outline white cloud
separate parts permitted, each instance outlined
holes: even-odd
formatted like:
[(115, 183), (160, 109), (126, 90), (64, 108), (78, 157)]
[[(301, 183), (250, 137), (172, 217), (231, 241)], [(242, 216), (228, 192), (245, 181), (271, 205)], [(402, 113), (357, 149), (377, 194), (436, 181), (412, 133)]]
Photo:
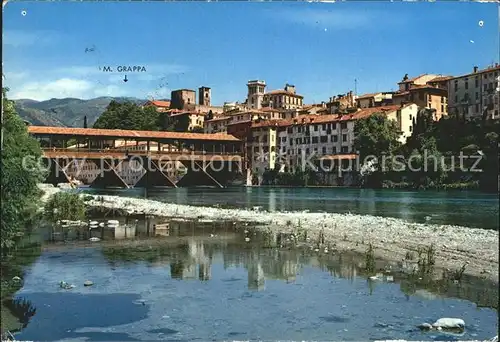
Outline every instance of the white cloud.
[(40, 101), (55, 98), (65, 98), (69, 97), (87, 99), (102, 96), (128, 96), (142, 98), (149, 97), (160, 98), (169, 97), (171, 90), (168, 86), (168, 79), (174, 75), (179, 75), (188, 71), (187, 66), (166, 64), (136, 64), (146, 66), (146, 72), (127, 73), (128, 83), (123, 82), (125, 73), (112, 73), (104, 72), (97, 67), (87, 65), (62, 67), (52, 69), (21, 71), (11, 71), (5, 72), (5, 85), (10, 88), (9, 98), (16, 99), (31, 99)]
[(55, 43), (59, 40), (60, 36), (59, 32), (50, 31), (35, 31), (13, 30), (5, 30), (3, 33), (3, 39), (2, 44), (5, 46), (15, 47), (19, 47), (35, 45), (46, 45)]
[(85, 99), (102, 96), (127, 96), (127, 90), (114, 85), (105, 86), (96, 84), (84, 80), (65, 78), (45, 82), (32, 82), (23, 84), (21, 88), (11, 89), (9, 97), (13, 99), (31, 99), (40, 101), (55, 98), (64, 98), (71, 97)]

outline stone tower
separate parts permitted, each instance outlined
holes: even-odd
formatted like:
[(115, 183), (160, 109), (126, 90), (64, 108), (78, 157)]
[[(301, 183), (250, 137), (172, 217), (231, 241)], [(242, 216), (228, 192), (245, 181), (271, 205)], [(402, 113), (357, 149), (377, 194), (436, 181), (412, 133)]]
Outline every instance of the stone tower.
[(199, 105), (207, 106), (211, 106), (211, 88), (203, 86), (199, 88), (199, 95), (198, 93), (199, 99)]
[(247, 106), (251, 109), (261, 109), (262, 107), (262, 102), (264, 97), (266, 85), (265, 81), (253, 80), (254, 81), (250, 81), (247, 83), (248, 91), (247, 102)]

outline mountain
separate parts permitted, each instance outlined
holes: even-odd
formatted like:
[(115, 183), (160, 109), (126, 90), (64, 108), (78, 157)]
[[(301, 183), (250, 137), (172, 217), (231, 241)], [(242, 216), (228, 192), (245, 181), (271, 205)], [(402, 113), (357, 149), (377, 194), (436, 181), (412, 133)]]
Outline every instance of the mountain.
[(84, 100), (75, 98), (53, 99), (42, 101), (37, 101), (29, 99), (24, 99), (14, 100), (16, 110), (19, 115), (33, 125), (50, 126), (77, 127), (83, 127), (84, 116), (87, 116), (88, 127), (91, 127), (97, 119), (105, 110), (109, 103), (113, 100), (120, 102), (130, 101), (140, 105), (146, 101), (135, 98), (119, 97), (99, 97), (94, 99)]

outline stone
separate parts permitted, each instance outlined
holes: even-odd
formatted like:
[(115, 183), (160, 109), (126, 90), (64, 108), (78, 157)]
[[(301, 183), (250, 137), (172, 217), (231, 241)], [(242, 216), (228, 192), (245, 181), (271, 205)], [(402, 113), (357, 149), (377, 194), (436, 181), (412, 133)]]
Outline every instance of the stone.
[(84, 282), (84, 286), (92, 286), (93, 284), (93, 282), (89, 280), (88, 280)]
[(433, 325), (433, 327), (437, 328), (439, 327), (443, 329), (463, 329), (465, 328), (465, 324), (464, 320), (457, 318), (439, 318)]

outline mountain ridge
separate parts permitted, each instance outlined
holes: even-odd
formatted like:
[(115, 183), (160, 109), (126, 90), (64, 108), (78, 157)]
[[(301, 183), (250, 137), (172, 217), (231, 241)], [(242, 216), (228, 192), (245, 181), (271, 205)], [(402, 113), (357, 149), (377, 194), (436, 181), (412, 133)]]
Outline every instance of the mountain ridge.
[(23, 119), (29, 122), (33, 125), (65, 127), (83, 127), (84, 116), (87, 116), (88, 127), (92, 126), (100, 115), (104, 112), (109, 103), (114, 100), (120, 102), (129, 101), (140, 105), (148, 100), (131, 97), (109, 97), (103, 96), (85, 100), (76, 98), (60, 98), (62, 99), (53, 98), (48, 100), (40, 101), (29, 99), (21, 99), (13, 100), (16, 111)]

